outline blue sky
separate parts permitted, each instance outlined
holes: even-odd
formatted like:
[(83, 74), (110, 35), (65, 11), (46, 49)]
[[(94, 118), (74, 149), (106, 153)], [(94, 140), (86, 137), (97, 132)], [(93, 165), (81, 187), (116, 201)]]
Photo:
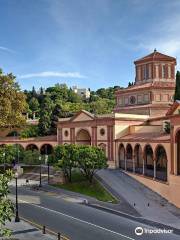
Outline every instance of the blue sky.
[(4, 72), (13, 72), (17, 77), (17, 79), (23, 89), (31, 89), (34, 85), (37, 89), (41, 86), (46, 87), (54, 85), (56, 83), (65, 83), (69, 86), (77, 85), (80, 87), (89, 87), (92, 89), (117, 85), (126, 86), (128, 82), (134, 80), (134, 60), (152, 52), (156, 47), (158, 51), (180, 58), (180, 0), (174, 0), (93, 0), (0, 0), (0, 66)]

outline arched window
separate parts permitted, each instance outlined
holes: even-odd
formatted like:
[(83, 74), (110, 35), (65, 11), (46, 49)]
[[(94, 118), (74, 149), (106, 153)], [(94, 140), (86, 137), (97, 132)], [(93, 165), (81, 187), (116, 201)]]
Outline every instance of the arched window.
[(91, 145), (91, 137), (88, 131), (84, 129), (82, 129), (77, 133), (76, 137), (76, 141), (78, 144), (87, 145)]
[(153, 155), (153, 151), (151, 146), (150, 145), (146, 145), (144, 151), (144, 159), (145, 157), (144, 162), (145, 160), (144, 165), (144, 171), (145, 171), (144, 173), (145, 175), (150, 177), (154, 177), (154, 166)]
[(119, 147), (119, 152), (118, 150), (119, 154), (119, 168), (125, 169), (125, 149), (123, 144), (120, 144)]
[(156, 178), (164, 181), (167, 181), (167, 157), (166, 152), (163, 146), (159, 145), (161, 146), (158, 146), (155, 153), (156, 155)]

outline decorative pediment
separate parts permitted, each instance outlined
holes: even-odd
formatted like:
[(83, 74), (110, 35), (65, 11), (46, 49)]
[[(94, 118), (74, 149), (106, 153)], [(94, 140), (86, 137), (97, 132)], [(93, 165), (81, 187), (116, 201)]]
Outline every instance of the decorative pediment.
[(79, 112), (71, 118), (71, 121), (76, 122), (81, 121), (85, 121), (94, 120), (94, 115), (87, 111), (83, 110)]

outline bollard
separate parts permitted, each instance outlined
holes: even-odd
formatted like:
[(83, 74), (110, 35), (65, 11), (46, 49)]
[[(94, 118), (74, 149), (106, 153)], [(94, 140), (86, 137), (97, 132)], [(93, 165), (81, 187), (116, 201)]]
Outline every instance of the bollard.
[(46, 234), (46, 228), (47, 227), (43, 226), (43, 230), (42, 233), (45, 234)]
[(61, 240), (61, 233), (58, 233), (58, 240)]

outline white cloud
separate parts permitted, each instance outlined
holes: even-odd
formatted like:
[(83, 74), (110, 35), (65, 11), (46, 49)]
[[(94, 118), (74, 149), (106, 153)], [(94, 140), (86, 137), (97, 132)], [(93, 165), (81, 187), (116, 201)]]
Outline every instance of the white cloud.
[(0, 50), (5, 51), (11, 53), (15, 53), (15, 51), (11, 49), (6, 47), (0, 46)]
[(46, 72), (33, 73), (21, 75), (18, 76), (19, 79), (25, 79), (37, 77), (45, 78), (48, 77), (55, 77), (70, 78), (86, 78), (86, 76), (82, 75), (78, 72), (58, 72), (48, 71), (44, 71)]

